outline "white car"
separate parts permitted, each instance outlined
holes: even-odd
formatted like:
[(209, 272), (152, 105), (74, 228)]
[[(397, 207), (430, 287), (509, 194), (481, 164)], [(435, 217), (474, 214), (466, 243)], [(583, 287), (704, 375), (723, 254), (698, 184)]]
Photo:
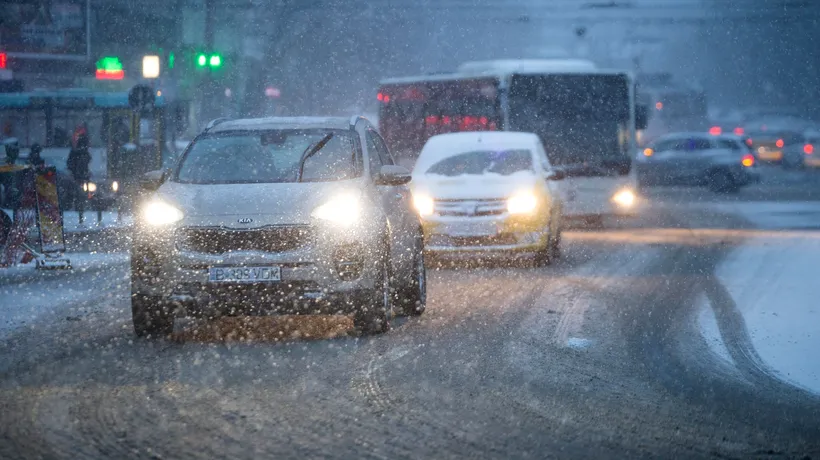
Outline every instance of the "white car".
[(540, 266), (559, 256), (560, 250), (563, 202), (557, 181), (563, 179), (564, 172), (552, 168), (539, 138), (535, 134), (515, 132), (463, 132), (438, 135), (429, 139), (422, 150), (413, 170), (411, 186), (414, 203), (422, 219), (425, 237), (425, 249), (431, 253), (466, 253), (489, 254), (534, 253), (536, 261)]

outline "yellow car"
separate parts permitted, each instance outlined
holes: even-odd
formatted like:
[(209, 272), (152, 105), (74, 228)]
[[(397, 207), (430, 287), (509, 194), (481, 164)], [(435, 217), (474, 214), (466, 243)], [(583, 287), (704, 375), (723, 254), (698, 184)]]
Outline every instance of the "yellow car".
[(560, 254), (562, 205), (557, 181), (563, 179), (563, 173), (551, 167), (540, 140), (535, 134), (511, 132), (464, 132), (433, 136), (425, 145), (414, 167), (411, 185), (414, 205), (422, 220), (427, 252), (443, 254), (469, 254), (484, 255), (533, 253), (538, 264), (547, 264)]

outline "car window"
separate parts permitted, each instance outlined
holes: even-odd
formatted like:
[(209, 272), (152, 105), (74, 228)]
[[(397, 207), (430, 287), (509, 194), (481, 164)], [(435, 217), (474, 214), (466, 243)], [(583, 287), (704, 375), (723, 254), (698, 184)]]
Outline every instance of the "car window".
[(731, 150), (738, 151), (742, 149), (738, 142), (732, 140), (726, 139), (719, 139), (717, 142), (718, 148)]
[(366, 134), (366, 138), (368, 154), (368, 161), (371, 175), (376, 175), (384, 164), (379, 153), (379, 149), (375, 141), (375, 137), (374, 137), (369, 130)]
[(206, 135), (192, 143), (179, 165), (176, 178), (178, 182), (204, 184), (233, 183), (275, 183), (296, 181), (301, 157), (306, 150), (331, 133), (331, 139), (318, 151), (304, 162), (302, 181), (331, 181), (348, 179), (358, 176), (358, 170), (355, 143), (351, 134), (345, 131), (315, 130), (274, 130), (270, 131), (239, 131)]
[(367, 133), (369, 144), (371, 141), (374, 145), (381, 161), (382, 165), (393, 165), (394, 163), (392, 158), (386, 145), (380, 135), (374, 130), (370, 129)]
[(677, 140), (663, 140), (658, 142), (651, 148), (656, 152), (664, 152), (674, 150), (678, 147), (679, 141)]
[(508, 175), (522, 171), (533, 171), (532, 153), (524, 148), (515, 150), (483, 151), (475, 151), (463, 153), (448, 157), (433, 164), (425, 173), (449, 176), (470, 175), (481, 175), (491, 173), (503, 175)]

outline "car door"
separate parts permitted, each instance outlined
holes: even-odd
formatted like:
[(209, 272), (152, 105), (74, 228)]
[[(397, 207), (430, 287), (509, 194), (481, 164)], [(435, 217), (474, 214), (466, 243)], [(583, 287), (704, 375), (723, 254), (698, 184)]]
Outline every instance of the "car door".
[[(419, 225), (417, 214), (413, 211), (410, 190), (407, 185), (393, 186), (385, 186), (377, 185), (377, 189), (381, 199), (383, 208), (391, 229), (391, 256), (393, 264), (393, 272), (400, 280), (412, 276), (415, 248)], [(365, 133), (370, 165), (371, 175), (375, 178), (382, 166), (395, 164), (382, 138), (374, 129), (368, 128)]]
[(680, 158), (683, 153), (684, 139), (674, 138), (676, 139), (664, 139), (653, 142), (647, 150), (652, 153), (649, 155), (644, 154), (641, 160), (650, 166), (651, 175), (664, 182), (677, 180), (680, 171), (679, 166)]

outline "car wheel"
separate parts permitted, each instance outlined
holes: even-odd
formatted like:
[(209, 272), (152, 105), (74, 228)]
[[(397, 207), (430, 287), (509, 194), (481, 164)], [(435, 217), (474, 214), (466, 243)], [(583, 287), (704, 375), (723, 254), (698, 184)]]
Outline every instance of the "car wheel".
[(172, 313), (168, 304), (159, 297), (132, 293), (131, 301), (132, 313), (132, 318), (135, 334), (139, 337), (154, 338), (152, 339), (166, 337), (173, 332), (174, 318)]
[(408, 316), (420, 316), (426, 310), (427, 286), (425, 260), (423, 248), (423, 244), (420, 239), (416, 249), (415, 259), (412, 277), (410, 284), (401, 289), (398, 294), (398, 301), (401, 305), (401, 314)]
[(376, 286), (373, 290), (365, 294), (360, 306), (354, 315), (353, 321), (355, 328), (363, 334), (368, 335), (384, 333), (390, 330), (391, 298), (390, 285), (389, 260), (385, 257), (381, 263), (378, 278), (375, 284)]
[(7, 240), (12, 228), (13, 224), (12, 220), (4, 211), (0, 210), (0, 248), (3, 248), (6, 244)]
[(559, 225), (555, 236), (552, 240), (550, 246), (550, 257), (553, 262), (561, 257), (561, 250), (560, 248), (562, 231)]
[(548, 236), (546, 244), (535, 252), (533, 262), (535, 267), (542, 267), (550, 265), (552, 262), (553, 242), (553, 238)]

